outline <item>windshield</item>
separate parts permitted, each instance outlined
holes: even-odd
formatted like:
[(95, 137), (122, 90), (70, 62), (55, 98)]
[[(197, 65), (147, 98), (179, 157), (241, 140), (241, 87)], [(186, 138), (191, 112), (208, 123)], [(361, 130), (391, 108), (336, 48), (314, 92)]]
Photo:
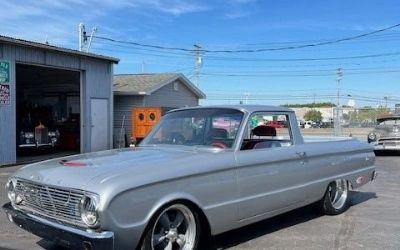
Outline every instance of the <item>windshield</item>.
[(231, 148), (235, 142), (238, 130), (244, 114), (240, 111), (232, 109), (219, 109), (212, 108), (208, 109), (197, 109), (185, 110), (168, 113), (150, 134), (144, 139), (140, 145), (171, 144), (193, 146), (209, 146), (223, 148)]

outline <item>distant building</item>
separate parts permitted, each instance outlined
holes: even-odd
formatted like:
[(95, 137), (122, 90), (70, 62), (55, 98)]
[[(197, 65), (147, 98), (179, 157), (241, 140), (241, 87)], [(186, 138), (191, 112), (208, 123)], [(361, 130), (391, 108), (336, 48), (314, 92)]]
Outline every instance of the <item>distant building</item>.
[[(296, 114), (297, 118), (300, 120), (305, 120), (304, 117), (304, 116), (307, 112), (311, 110), (315, 110), (321, 112), (322, 116), (322, 122), (329, 122), (333, 121), (334, 115), (334, 111), (335, 107), (318, 107), (314, 108), (310, 107), (305, 107), (301, 108), (291, 108)], [(349, 114), (349, 112), (355, 111), (355, 108), (349, 107), (343, 107), (342, 110), (343, 110), (343, 114)]]

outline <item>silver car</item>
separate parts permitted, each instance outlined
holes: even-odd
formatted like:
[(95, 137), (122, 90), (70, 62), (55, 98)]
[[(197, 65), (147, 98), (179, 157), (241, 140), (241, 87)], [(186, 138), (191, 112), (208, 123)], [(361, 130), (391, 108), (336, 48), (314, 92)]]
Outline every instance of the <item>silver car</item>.
[(398, 114), (396, 115), (388, 115), (381, 117), (377, 119), (377, 125), (368, 135), (368, 142), (373, 145), (375, 150), (400, 150), (400, 115)]
[[(10, 202), (3, 206), (10, 220), (19, 226), (37, 235), (73, 249), (136, 249), (167, 250), (180, 249), (189, 250), (198, 249), (203, 236), (214, 235), (247, 225), (315, 202), (323, 213), (333, 215), (343, 213), (349, 206), (349, 189), (354, 189), (367, 183), (375, 178), (374, 155), (372, 146), (352, 138), (321, 138), (305, 141), (300, 133), (294, 112), (288, 108), (268, 106), (214, 106), (181, 109), (169, 112), (137, 148), (105, 151), (60, 158), (25, 166), (11, 176), (6, 186)], [(269, 121), (281, 121), (288, 125), (284, 129), (266, 125)]]

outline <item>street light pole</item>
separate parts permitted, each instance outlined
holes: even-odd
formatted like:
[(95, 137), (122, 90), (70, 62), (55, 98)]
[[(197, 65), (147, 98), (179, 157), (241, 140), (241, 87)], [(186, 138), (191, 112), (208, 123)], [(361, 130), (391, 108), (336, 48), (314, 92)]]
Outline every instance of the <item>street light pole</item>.
[(340, 120), (341, 116), (340, 113), (340, 83), (342, 79), (343, 75), (342, 68), (338, 68), (337, 71), (337, 102), (335, 115), (335, 119), (334, 128), (335, 136), (341, 136), (342, 134)]

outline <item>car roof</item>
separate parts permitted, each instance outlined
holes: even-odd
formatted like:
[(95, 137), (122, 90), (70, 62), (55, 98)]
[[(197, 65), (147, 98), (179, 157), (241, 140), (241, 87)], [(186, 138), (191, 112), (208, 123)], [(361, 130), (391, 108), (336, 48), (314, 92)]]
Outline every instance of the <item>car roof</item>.
[(379, 122), (387, 120), (396, 119), (400, 119), (400, 114), (388, 114), (377, 118), (378, 123)]
[(250, 113), (259, 111), (276, 112), (295, 112), (289, 108), (277, 106), (263, 105), (208, 105), (205, 106), (200, 106), (188, 107), (172, 110), (170, 112), (185, 110), (198, 109), (214, 109), (212, 108), (219, 109), (235, 109), (244, 112)]

